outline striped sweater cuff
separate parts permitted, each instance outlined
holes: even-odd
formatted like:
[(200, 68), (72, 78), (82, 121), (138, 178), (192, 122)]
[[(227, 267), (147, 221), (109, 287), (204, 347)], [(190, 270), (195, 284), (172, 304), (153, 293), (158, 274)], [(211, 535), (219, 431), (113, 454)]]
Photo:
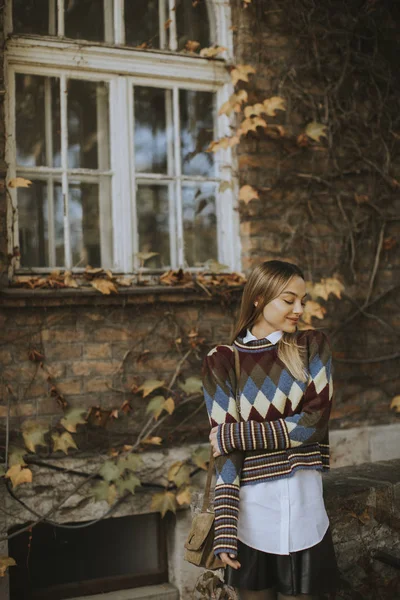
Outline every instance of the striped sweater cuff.
[(217, 555), (223, 552), (237, 556), (237, 526), (239, 510), (239, 486), (231, 484), (221, 484), (215, 486), (214, 507), (215, 516), (214, 535), (214, 554)]
[(235, 450), (247, 451), (263, 449), (276, 450), (290, 448), (290, 442), (289, 434), (284, 419), (280, 419), (273, 421), (260, 423), (255, 421), (251, 421), (236, 423), (229, 423), (218, 425), (219, 430), (217, 436), (220, 449), (222, 454), (227, 454)]

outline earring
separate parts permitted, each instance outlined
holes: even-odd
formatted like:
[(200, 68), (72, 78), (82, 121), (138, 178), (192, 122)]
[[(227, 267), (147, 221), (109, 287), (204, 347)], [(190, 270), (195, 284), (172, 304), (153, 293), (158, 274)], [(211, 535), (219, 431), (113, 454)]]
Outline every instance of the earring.
[(258, 306), (258, 302), (255, 302), (254, 305), (256, 308)]

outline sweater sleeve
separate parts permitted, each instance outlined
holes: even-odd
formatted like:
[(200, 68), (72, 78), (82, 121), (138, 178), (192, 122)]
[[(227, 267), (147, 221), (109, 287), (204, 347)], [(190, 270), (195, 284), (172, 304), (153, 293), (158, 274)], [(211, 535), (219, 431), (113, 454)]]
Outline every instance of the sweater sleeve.
[[(215, 522), (214, 553), (217, 555), (224, 552), (237, 556), (237, 527), (239, 507), (240, 475), (243, 462), (243, 452), (234, 449), (228, 456), (220, 456), (215, 459), (216, 475), (217, 476), (214, 499)], [(204, 360), (202, 376), (204, 396), (209, 418), (212, 427), (226, 423), (237, 423), (239, 419), (235, 397), (235, 391), (236, 387), (233, 350), (228, 346), (218, 346), (209, 353)]]
[(219, 424), (217, 435), (220, 451), (224, 455), (237, 450), (247, 451), (264, 449), (271, 450), (281, 450), (323, 441), (327, 433), (333, 392), (331, 372), (332, 358), (329, 343), (325, 335), (321, 332), (314, 331), (310, 337), (309, 347), (308, 380), (301, 405), (301, 412), (285, 418), (261, 422), (251, 420), (244, 422)]

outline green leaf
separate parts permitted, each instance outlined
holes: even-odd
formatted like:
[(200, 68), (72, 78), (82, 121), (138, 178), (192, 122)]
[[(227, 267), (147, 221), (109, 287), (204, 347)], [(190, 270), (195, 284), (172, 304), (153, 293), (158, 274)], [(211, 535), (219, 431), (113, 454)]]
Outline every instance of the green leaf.
[(179, 382), (179, 386), (185, 393), (190, 394), (201, 393), (202, 391), (202, 382), (200, 378), (198, 377), (193, 376), (186, 379), (185, 383)]
[(90, 495), (93, 496), (96, 502), (105, 501), (111, 506), (114, 502), (117, 494), (115, 485), (113, 484), (109, 485), (106, 481), (101, 481), (92, 486)]
[(152, 398), (148, 405), (146, 409), (146, 413), (151, 413), (154, 417), (157, 420), (164, 408), (165, 402), (165, 398), (162, 396), (157, 396), (153, 398)]
[(187, 484), (190, 482), (190, 478), (191, 468), (187, 464), (182, 461), (178, 461), (173, 463), (169, 469), (167, 476), (168, 480), (176, 484), (178, 488), (185, 484)]
[(133, 473), (129, 473), (125, 478), (121, 478), (116, 481), (116, 486), (118, 490), (119, 494), (123, 494), (123, 492), (128, 491), (134, 494), (135, 492), (135, 488), (141, 485), (140, 480)]
[(53, 442), (53, 451), (55, 452), (59, 450), (68, 455), (68, 449), (71, 448), (77, 449), (77, 446), (75, 442), (70, 433), (64, 431), (61, 435), (56, 432), (51, 434)]
[(143, 392), (143, 398), (147, 396), (151, 393), (156, 389), (163, 387), (165, 384), (165, 382), (160, 380), (146, 380), (137, 390), (138, 392), (141, 391)]
[(192, 455), (192, 459), (195, 465), (199, 467), (204, 470), (205, 470), (209, 469), (206, 463), (208, 463), (210, 458), (210, 451), (209, 447), (200, 447), (196, 449)]
[(25, 444), (28, 450), (34, 453), (36, 446), (47, 446), (44, 436), (49, 430), (49, 424), (42, 421), (36, 420), (22, 422), (22, 432)]
[(99, 473), (104, 479), (105, 480), (109, 482), (117, 480), (120, 476), (120, 471), (118, 467), (113, 461), (109, 460), (105, 462), (104, 462), (100, 469), (99, 468)]
[(124, 456), (119, 457), (117, 464), (120, 474), (121, 474), (126, 470), (133, 471), (135, 472), (141, 466), (142, 462), (142, 458), (137, 454), (131, 453), (130, 455)]
[(26, 464), (23, 458), (26, 454), (26, 449), (24, 448), (14, 447), (10, 447), (8, 462), (9, 467), (16, 465), (26, 466)]
[(86, 409), (78, 408), (71, 408), (66, 411), (64, 415), (60, 422), (63, 427), (70, 433), (76, 433), (76, 429), (77, 425), (86, 423), (86, 418), (82, 415), (86, 415), (87, 411)]

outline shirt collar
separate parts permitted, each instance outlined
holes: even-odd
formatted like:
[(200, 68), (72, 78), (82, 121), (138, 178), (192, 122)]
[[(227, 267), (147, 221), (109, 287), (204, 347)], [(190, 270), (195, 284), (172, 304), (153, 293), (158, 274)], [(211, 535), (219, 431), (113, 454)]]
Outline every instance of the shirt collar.
[[(273, 344), (275, 344), (281, 339), (283, 335), (283, 331), (279, 330), (274, 332), (273, 332), (264, 338), (262, 339), (265, 339), (269, 341)], [(247, 332), (242, 341), (243, 343), (247, 343), (251, 341), (255, 341), (258, 340), (251, 332), (248, 328)]]

